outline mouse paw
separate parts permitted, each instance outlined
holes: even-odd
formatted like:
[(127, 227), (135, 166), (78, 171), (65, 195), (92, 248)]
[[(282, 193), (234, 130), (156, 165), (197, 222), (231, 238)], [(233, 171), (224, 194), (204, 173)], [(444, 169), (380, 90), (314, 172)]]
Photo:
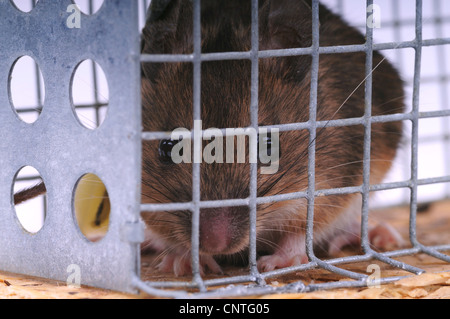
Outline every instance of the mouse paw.
[(386, 251), (401, 247), (405, 245), (404, 241), (400, 234), (393, 227), (386, 223), (381, 223), (369, 229), (369, 238), (370, 242), (375, 248)]
[(337, 256), (344, 247), (349, 246), (354, 246), (359, 245), (361, 244), (361, 240), (360, 235), (358, 229), (358, 233), (351, 231), (338, 235), (331, 239), (329, 243), (328, 244), (328, 255), (333, 256)]
[[(376, 249), (384, 251), (390, 250), (404, 246), (404, 241), (400, 234), (391, 226), (386, 223), (380, 223), (375, 226), (369, 226), (369, 233), (368, 235), (370, 243)], [(352, 225), (346, 233), (334, 237), (329, 243), (328, 254), (335, 257), (345, 246), (352, 245), (361, 245), (360, 228), (359, 224), (356, 223)]]
[[(168, 273), (173, 272), (175, 276), (186, 276), (192, 274), (191, 258), (190, 254), (181, 254), (171, 253), (166, 255), (165, 255), (160, 263), (157, 267), (159, 271)], [(208, 269), (210, 273), (218, 274), (222, 274), (221, 267), (217, 263), (213, 257), (209, 255), (201, 255), (200, 258), (200, 275), (205, 276), (205, 270)]]
[(280, 242), (278, 247), (274, 253), (275, 254), (260, 257), (257, 263), (258, 270), (262, 272), (266, 272), (287, 267), (300, 265), (309, 262), (305, 250), (305, 239), (304, 235), (286, 235)]
[(308, 262), (308, 259), (306, 255), (307, 254), (301, 255), (288, 256), (283, 254), (274, 254), (272, 255), (263, 256), (257, 261), (258, 270), (261, 272), (267, 272), (272, 271), (276, 269), (279, 269), (304, 264)]

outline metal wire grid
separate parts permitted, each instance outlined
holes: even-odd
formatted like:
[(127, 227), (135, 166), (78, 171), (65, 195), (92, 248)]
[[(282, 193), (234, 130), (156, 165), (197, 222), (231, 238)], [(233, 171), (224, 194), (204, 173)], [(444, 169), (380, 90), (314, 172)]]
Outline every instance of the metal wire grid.
[[(257, 197), (256, 186), (256, 177), (257, 164), (252, 164), (250, 170), (250, 196), (245, 199), (236, 199), (213, 201), (200, 201), (199, 164), (193, 164), (193, 197), (190, 203), (151, 204), (141, 204), (141, 213), (180, 210), (189, 210), (193, 213), (192, 224), (192, 261), (193, 277), (191, 282), (144, 282), (136, 276), (134, 283), (139, 289), (151, 294), (169, 297), (250, 295), (280, 292), (301, 292), (342, 287), (360, 287), (368, 285), (369, 276), (339, 268), (339, 264), (372, 260), (377, 260), (407, 271), (413, 274), (421, 274), (423, 270), (393, 259), (400, 256), (422, 253), (450, 262), (450, 257), (440, 251), (450, 250), (450, 245), (426, 247), (417, 240), (416, 229), (417, 200), (418, 186), (450, 182), (450, 174), (434, 178), (418, 179), (418, 127), (420, 119), (433, 118), (445, 118), (450, 116), (450, 109), (436, 111), (420, 112), (419, 106), (422, 52), (423, 47), (450, 44), (450, 38), (439, 37), (423, 41), (422, 32), (422, 0), (416, 0), (415, 40), (373, 44), (373, 28), (366, 27), (366, 44), (325, 47), (319, 47), (318, 0), (312, 1), (313, 29), (313, 42), (311, 47), (307, 48), (262, 51), (258, 50), (258, 0), (252, 0), (252, 49), (246, 52), (201, 53), (200, 38), (200, 0), (193, 0), (194, 53), (185, 55), (174, 55), (146, 54), (141, 56), (141, 62), (192, 62), (194, 67), (193, 89), (194, 120), (200, 120), (200, 64), (205, 61), (247, 59), (251, 61), (251, 127), (257, 130), (258, 128), (277, 129), (281, 132), (286, 131), (307, 129), (309, 133), (309, 159), (308, 190), (301, 192), (263, 197)], [(282, 57), (294, 55), (312, 55), (311, 78), (310, 117), (309, 122), (263, 126), (258, 126), (258, 60), (270, 57)], [(199, 265), (199, 211), (203, 208), (209, 208), (247, 205), (250, 210), (249, 274), (244, 276), (207, 280), (201, 279)], [(256, 240), (255, 225), (257, 204), (289, 200), (306, 197), (308, 204), (306, 239), (306, 249), (310, 262), (303, 265), (261, 273), (256, 268)], [(365, 115), (361, 118), (344, 119), (325, 121), (316, 121), (317, 101), (318, 69), (321, 54), (337, 53), (366, 52)], [(361, 245), (364, 251), (363, 255), (327, 260), (322, 260), (315, 255), (313, 248), (313, 231), (314, 201), (316, 196), (346, 194), (359, 193), (362, 197), (362, 208)], [(314, 183), (315, 167), (315, 143), (316, 129), (324, 127), (352, 126), (361, 125), (365, 126), (363, 182), (361, 186), (317, 190)], [(403, 114), (371, 116), (371, 97), (373, 58), (373, 50), (387, 50), (413, 47), (415, 53), (412, 110)], [(381, 253), (372, 250), (368, 238), (369, 192), (396, 189), (405, 188), (410, 190), (410, 238), (413, 248)], [(412, 125), (411, 134), (411, 176), (408, 180), (374, 185), (369, 185), (371, 129), (371, 124), (390, 121), (410, 121)], [(299, 282), (276, 288), (265, 284), (266, 279), (281, 275), (316, 268), (321, 268), (346, 277), (351, 280), (319, 284), (305, 285)], [(170, 138), (170, 132), (144, 132), (142, 138), (147, 141)], [(400, 277), (381, 278), (380, 283), (393, 282)], [(185, 288), (195, 288), (199, 291), (192, 295), (186, 293)], [(213, 289), (213, 287), (231, 285), (227, 288)], [(199, 145), (194, 145), (194, 153), (199, 151)], [(367, 7), (373, 4), (373, 0), (367, 0)], [(234, 285), (239, 283), (248, 283), (244, 285)]]
[[(314, 162), (310, 161), (309, 187), (307, 191), (261, 198), (256, 196), (256, 164), (251, 165), (250, 197), (246, 199), (235, 199), (219, 201), (200, 201), (199, 176), (200, 163), (193, 166), (193, 199), (190, 203), (150, 204), (141, 205), (141, 212), (154, 211), (188, 209), (193, 212), (193, 236), (192, 240), (193, 278), (192, 282), (143, 282), (139, 277), (139, 266), (133, 266), (132, 282), (116, 285), (115, 289), (128, 291), (136, 288), (155, 295), (172, 297), (203, 296), (216, 296), (307, 291), (367, 285), (367, 276), (337, 268), (339, 264), (377, 259), (415, 274), (423, 271), (412, 266), (397, 262), (391, 258), (422, 252), (450, 261), (449, 257), (439, 252), (450, 249), (450, 245), (427, 247), (420, 244), (416, 238), (415, 219), (417, 208), (417, 186), (450, 182), (449, 168), (443, 177), (419, 179), (417, 173), (417, 165), (418, 125), (419, 119), (440, 118), (448, 123), (450, 114), (444, 86), (441, 87), (443, 109), (439, 111), (419, 112), (419, 95), (420, 69), (422, 57), (422, 46), (436, 46), (440, 52), (441, 61), (445, 62), (445, 57), (441, 45), (450, 44), (450, 39), (440, 37), (438, 31), (435, 39), (422, 40), (422, 1), (416, 1), (416, 38), (411, 41), (401, 41), (398, 36), (393, 43), (372, 44), (372, 29), (367, 28), (367, 43), (360, 45), (328, 47), (319, 47), (317, 22), (318, 6), (315, 0), (313, 8), (314, 23), (313, 45), (309, 48), (265, 51), (258, 51), (257, 1), (252, 1), (252, 50), (248, 52), (231, 52), (202, 54), (200, 46), (200, 1), (194, 1), (195, 12), (194, 17), (195, 49), (192, 55), (141, 55), (141, 62), (191, 62), (194, 66), (194, 119), (200, 119), (200, 66), (203, 61), (238, 59), (249, 59), (252, 63), (252, 101), (251, 105), (252, 127), (258, 130), (258, 59), (295, 55), (309, 55), (313, 56), (311, 87), (311, 118), (309, 122), (267, 126), (263, 128), (276, 128), (283, 131), (309, 129), (311, 145), (309, 157), (314, 160), (314, 138), (316, 129), (324, 127), (356, 125), (362, 125), (366, 128), (365, 149), (364, 182), (362, 186), (337, 189), (316, 190), (314, 186)], [(321, 54), (366, 51), (367, 59), (367, 77), (366, 88), (370, 93), (372, 61), (372, 50), (386, 50), (412, 47), (416, 52), (415, 63), (413, 109), (410, 113), (381, 116), (370, 116), (370, 94), (366, 98), (366, 115), (362, 118), (325, 121), (315, 121), (318, 61)], [(250, 258), (250, 273), (245, 276), (208, 280), (202, 279), (199, 273), (198, 244), (199, 210), (204, 208), (246, 205), (250, 206), (251, 222)], [(306, 197), (308, 205), (307, 251), (311, 261), (305, 265), (278, 270), (266, 273), (258, 273), (256, 266), (256, 240), (254, 228), (256, 217), (256, 205), (264, 203), (287, 200)], [(323, 261), (316, 257), (312, 248), (312, 224), (314, 213), (314, 200), (315, 196), (343, 194), (360, 193), (364, 198), (362, 210), (363, 224), (362, 228), (364, 255)], [(397, 189), (410, 189), (411, 220), (410, 229), (410, 238), (414, 248), (379, 254), (371, 250), (367, 238), (368, 194), (373, 191)], [(370, 143), (370, 127), (373, 123), (406, 120), (412, 123), (411, 163), (412, 173), (411, 178), (405, 181), (375, 185), (368, 185), (369, 163), (367, 154)], [(279, 275), (315, 268), (322, 268), (345, 276), (354, 280), (323, 284), (311, 284), (307, 286), (300, 282), (277, 288), (265, 285), (265, 280)], [(157, 140), (169, 137), (171, 133), (163, 132), (143, 132), (142, 140)], [(104, 106), (97, 101), (91, 105), (81, 105), (81, 107), (97, 109)], [(440, 82), (448, 81), (444, 72), (445, 68), (441, 68)], [(189, 288), (195, 288), (199, 291), (191, 296), (185, 291)], [(206, 291), (218, 286), (232, 284), (229, 288)], [(383, 278), (382, 283), (396, 280), (399, 278)], [(449, 131), (443, 137), (450, 144)], [(435, 5), (436, 17), (440, 14), (439, 6)], [(16, 110), (19, 112), (36, 111), (34, 109)], [(442, 24), (435, 22), (436, 29), (442, 28)], [(234, 286), (235, 284), (248, 282), (252, 284)], [(42, 111), (42, 105), (37, 105), (38, 113)], [(143, 0), (143, 6), (147, 7), (149, 1)], [(339, 7), (343, 7), (343, 1), (339, 0)], [(35, 80), (39, 83), (37, 70)], [(393, 25), (399, 25), (399, 21), (394, 21)], [(193, 152), (199, 151), (196, 145)], [(92, 1), (89, 7), (92, 13)], [(367, 6), (373, 2), (367, 1)], [(92, 71), (96, 78), (94, 67)], [(397, 2), (393, 1), (393, 8)]]
[[(435, 80), (439, 85), (439, 94), (442, 110), (450, 110), (450, 98), (447, 88), (450, 81), (450, 77), (447, 73), (448, 61), (448, 57), (443, 46), (436, 47), (436, 60), (438, 67), (438, 73)], [(433, 1), (433, 12), (435, 17), (434, 22), (434, 30), (437, 37), (442, 38), (444, 35), (444, 21), (450, 21), (445, 17), (440, 18), (442, 11), (442, 1)], [(444, 146), (444, 159), (450, 159), (450, 117), (442, 117), (442, 125), (443, 131), (441, 137), (438, 138), (442, 140)], [(450, 165), (445, 165), (444, 170), (445, 175), (450, 175)], [(446, 184), (445, 192), (449, 198), (450, 196), (450, 184)]]
[[(448, 90), (450, 81), (447, 70), (446, 47), (442, 45), (430, 46), (433, 50), (433, 55), (427, 57), (432, 59), (431, 65), (437, 68), (434, 75), (421, 75), (420, 79), (421, 85), (431, 85), (438, 88), (436, 102), (441, 110), (450, 110)], [(438, 39), (448, 35), (449, 24), (448, 13), (443, 9), (444, 4), (442, 0), (435, 0), (428, 3), (428, 9), (431, 16), (427, 18), (423, 18), (423, 27), (428, 27), (429, 30), (433, 30), (433, 37)], [(450, 154), (450, 141), (449, 137), (450, 117), (443, 116), (441, 119), (441, 130), (436, 134), (424, 136), (423, 131), (419, 134), (419, 145), (424, 145), (432, 143), (440, 144), (442, 148), (442, 154), (443, 168), (439, 175), (446, 176), (450, 176), (450, 165), (444, 161)], [(401, 13), (400, 1), (391, 1), (392, 21), (383, 21), (383, 26), (390, 27), (393, 31), (393, 38), (395, 42), (401, 42), (402, 36), (401, 27), (414, 25), (414, 21), (410, 19), (400, 19)], [(441, 188), (433, 188), (435, 194), (419, 194), (418, 201), (420, 202), (437, 200), (450, 197), (450, 183), (443, 183)], [(395, 50), (393, 56), (396, 61), (401, 74), (405, 74), (405, 53), (401, 50)], [(403, 189), (402, 200), (397, 204), (408, 204), (410, 199), (408, 189)], [(409, 177), (409, 167), (405, 166), (405, 171), (404, 176)], [(408, 145), (411, 144), (410, 136), (405, 136)], [(408, 87), (414, 87), (414, 83), (407, 83)], [(426, 118), (432, 119), (435, 117), (424, 117), (420, 116), (420, 119)], [(422, 172), (418, 175), (429, 175)], [(422, 167), (426, 160), (422, 159)], [(425, 95), (428, 90), (424, 89)]]

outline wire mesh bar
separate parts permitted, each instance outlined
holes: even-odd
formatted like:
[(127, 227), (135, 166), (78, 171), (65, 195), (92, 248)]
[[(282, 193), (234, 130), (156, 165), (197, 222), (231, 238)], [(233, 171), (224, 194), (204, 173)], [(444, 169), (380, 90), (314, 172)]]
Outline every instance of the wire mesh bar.
[[(145, 63), (180, 62), (193, 62), (193, 54), (141, 54), (141, 62)], [(274, 57), (282, 57), (304, 55), (312, 55), (312, 48), (296, 48), (294, 49), (266, 50), (260, 51), (258, 55), (260, 59)], [(220, 52), (216, 53), (204, 53), (200, 56), (202, 61), (218, 61), (244, 59), (250, 59), (250, 52)], [(319, 48), (319, 54), (330, 54), (347, 53), (360, 52), (365, 50), (365, 45), (361, 45), (339, 45)], [(410, 48), (414, 48), (417, 43), (413, 40), (411, 41), (394, 42), (384, 43), (377, 43), (373, 44), (373, 49), (381, 51), (386, 50)], [(450, 44), (450, 38), (438, 38), (434, 39), (422, 40), (422, 47), (445, 45)]]
[[(201, 142), (202, 138), (196, 138), (194, 131), (194, 162), (192, 168), (192, 202), (193, 206), (191, 210), (192, 214), (192, 224), (191, 255), (192, 261), (193, 281), (196, 282), (201, 291), (204, 290), (203, 281), (200, 275), (200, 256), (199, 249), (200, 209), (199, 205), (200, 199), (200, 182)], [(201, 120), (201, 62), (200, 58), (201, 50), (200, 0), (193, 0), (193, 44), (194, 48), (193, 59), (193, 122)]]
[(317, 103), (318, 85), (319, 61), (319, 55), (318, 51), (319, 45), (319, 18), (318, 1), (312, 1), (312, 47), (312, 54), (310, 88), (309, 113), (308, 129), (309, 131), (308, 156), (308, 185), (306, 193), (307, 205), (307, 211), (305, 247), (307, 255), (310, 261), (316, 261), (317, 259), (314, 253), (313, 244), (314, 207), (315, 198), (314, 194), (315, 188), (315, 168), (316, 146), (316, 134)]
[(315, 167), (316, 147), (317, 125), (316, 127), (318, 86), (319, 64), (319, 2), (316, 0), (312, 2), (312, 40), (311, 85), (310, 92), (309, 115), (309, 132), (308, 155), (308, 172), (307, 203), (306, 237), (305, 239), (306, 253), (310, 261), (316, 263), (319, 267), (327, 270), (350, 278), (362, 280), (368, 276), (338, 268), (323, 261), (315, 256), (313, 239), (314, 215), (315, 189)]
[[(350, 126), (363, 125), (365, 120), (362, 118), (348, 118), (344, 119), (339, 119), (323, 121), (316, 121), (316, 128)], [(303, 122), (301, 123), (278, 124), (270, 125), (263, 125), (259, 126), (260, 129), (271, 130), (277, 130), (280, 132), (305, 130), (310, 128), (310, 122)], [(371, 123), (380, 123), (400, 121), (413, 119), (413, 115), (410, 113), (398, 113), (400, 114), (380, 115), (375, 115), (371, 117)], [(142, 140), (147, 141), (166, 139), (171, 137), (172, 132), (142, 132)], [(435, 111), (419, 112), (418, 117), (420, 119), (435, 118), (450, 117), (450, 110), (439, 110)], [(240, 134), (246, 135), (247, 133), (243, 131), (227, 131), (227, 129), (220, 129), (224, 137), (233, 135), (236, 136)], [(192, 137), (193, 131), (186, 133), (186, 137)], [(202, 133), (209, 133), (205, 130), (202, 130)]]
[[(259, 99), (258, 95), (259, 91), (259, 58), (258, 54), (259, 50), (259, 25), (258, 21), (259, 17), (258, 12), (258, 0), (251, 0), (251, 58), (251, 84), (250, 127), (254, 128), (254, 132), (258, 132), (259, 118), (258, 116), (259, 112), (258, 103)], [(250, 165), (249, 201), (249, 215), (250, 219), (249, 240), (249, 266), (251, 275), (258, 275), (257, 264), (256, 230), (257, 208), (257, 201), (256, 203), (257, 193), (258, 165), (256, 161), (252, 161)], [(257, 143), (251, 143), (250, 144), (250, 158), (256, 157), (257, 151)], [(255, 136), (253, 136), (253, 142), (254, 142)]]
[[(150, 204), (141, 204), (141, 210), (144, 215), (147, 212), (182, 210), (188, 210), (192, 209), (192, 202), (187, 202), (185, 203)], [(227, 199), (225, 200), (200, 201), (199, 208), (231, 207), (230, 206), (249, 206), (249, 199)], [(294, 199), (307, 198), (307, 193), (303, 191), (300, 192), (281, 194), (256, 198), (257, 204), (264, 204), (281, 201), (285, 201)], [(362, 193), (363, 191), (362, 186), (357, 186), (353, 187), (345, 187), (337, 189), (319, 189), (314, 192), (315, 197), (323, 196)], [(369, 190), (370, 192), (403, 188), (410, 188), (414, 183), (409, 180), (408, 181), (384, 183), (370, 185)], [(443, 177), (427, 178), (417, 180), (417, 186), (425, 185), (446, 183), (450, 182), (450, 176), (443, 176)]]
[[(436, 60), (438, 68), (438, 73), (437, 75), (439, 83), (439, 89), (440, 101), (442, 110), (450, 110), (450, 98), (447, 91), (446, 83), (450, 81), (450, 78), (447, 77), (446, 70), (448, 70), (448, 63), (444, 46), (440, 46), (436, 48)], [(435, 0), (433, 3), (433, 13), (435, 17), (434, 27), (436, 36), (438, 38), (443, 38), (443, 21), (450, 21), (450, 20), (445, 20), (439, 17), (443, 10), (443, 2), (440, 0)], [(446, 142), (444, 142), (444, 158), (450, 158), (450, 119), (442, 117), (442, 126), (444, 131), (442, 135)], [(450, 176), (450, 165), (446, 165), (444, 173)], [(448, 197), (450, 197), (450, 184), (447, 184), (446, 191)]]
[(436, 258), (450, 262), (450, 256), (441, 253), (431, 248), (426, 247), (419, 242), (417, 238), (417, 203), (418, 181), (418, 164), (419, 118), (420, 85), (420, 80), (422, 57), (422, 5), (423, 7), (422, 0), (416, 0), (416, 49), (414, 81), (413, 104), (412, 114), (413, 114), (412, 124), (411, 145), (412, 149), (411, 172), (411, 178), (412, 182), (411, 191), (410, 218), (410, 242), (416, 247), (420, 247), (421, 251)]
[[(372, 99), (373, 73), (378, 65), (374, 66), (373, 59), (373, 27), (368, 23), (366, 27), (366, 47), (365, 52), (366, 56), (365, 77), (365, 110), (363, 118), (364, 120), (363, 126), (364, 124), (363, 171), (362, 199), (361, 218), (361, 246), (364, 252), (369, 255), (378, 260), (396, 267), (418, 274), (424, 272), (421, 269), (407, 265), (404, 263), (388, 258), (376, 252), (370, 247), (369, 234), (369, 207), (370, 185), (371, 157), (371, 153), (372, 113)], [(373, 0), (367, 0), (366, 5), (369, 8), (373, 6)], [(370, 13), (368, 9), (367, 15), (368, 20), (370, 17)]]
[(411, 114), (414, 116), (411, 120), (412, 124), (411, 141), (411, 179), (413, 183), (411, 187), (410, 214), (410, 241), (414, 246), (418, 246), (419, 244), (417, 240), (416, 228), (417, 218), (417, 196), (418, 164), (418, 137), (419, 131), (418, 127), (419, 123), (418, 115), (419, 111), (420, 93), (420, 82), (422, 55), (422, 46), (420, 45), (422, 41), (422, 32), (421, 25), (422, 13), (421, 15), (422, 4), (422, 0), (416, 0), (416, 22), (415, 33), (416, 35), (414, 80), (412, 108)]
[[(368, 230), (369, 210), (369, 190), (370, 178), (371, 156), (371, 138), (372, 124), (371, 120), (372, 114), (372, 106), (373, 56), (373, 29), (368, 23), (366, 27), (366, 46), (365, 53), (366, 57), (365, 74), (365, 94), (364, 123), (364, 134), (363, 157), (363, 174), (361, 222), (361, 246), (365, 253), (371, 253), (372, 251), (370, 247)], [(374, 5), (372, 0), (367, 0), (366, 5), (367, 8)], [(367, 12), (367, 18), (369, 18), (369, 12)]]
[[(314, 262), (309, 262), (309, 263), (296, 266), (288, 267), (267, 272), (262, 273), (258, 275), (265, 279), (274, 278), (291, 273), (317, 269), (318, 264)], [(250, 275), (242, 275), (240, 276), (228, 277), (213, 279), (208, 279), (204, 281), (205, 287), (210, 287), (221, 286), (238, 283), (257, 282), (257, 277)], [(155, 289), (169, 288), (173, 289), (178, 288), (196, 288), (196, 284), (191, 282), (176, 281), (154, 282), (147, 281), (146, 284)], [(350, 256), (325, 260), (323, 261), (330, 265), (342, 265), (357, 262), (363, 262), (372, 260), (373, 256), (366, 254), (367, 255), (355, 256)], [(420, 253), (421, 249), (417, 247), (382, 253), (379, 254), (387, 258), (392, 258), (412, 255)], [(450, 249), (450, 245), (445, 245), (443, 246), (430, 246), (432, 249), (445, 251)], [(363, 283), (363, 286), (368, 284), (363, 280), (358, 282)], [(410, 277), (413, 275), (406, 275), (402, 278)], [(308, 288), (310, 285), (306, 285)]]

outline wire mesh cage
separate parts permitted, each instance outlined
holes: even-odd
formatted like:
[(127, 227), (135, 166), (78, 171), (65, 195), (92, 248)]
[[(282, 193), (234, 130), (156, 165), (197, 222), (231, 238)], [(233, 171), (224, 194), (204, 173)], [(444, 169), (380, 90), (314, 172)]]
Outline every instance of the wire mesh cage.
[[(2, 48), (0, 54), (2, 144), (2, 163), (0, 192), (2, 197), (0, 269), (66, 281), (74, 264), (79, 270), (82, 284), (130, 292), (143, 291), (152, 295), (168, 297), (184, 297), (229, 296), (310, 291), (343, 287), (367, 287), (373, 278), (367, 273), (349, 270), (344, 266), (350, 263), (376, 261), (401, 269), (412, 276), (425, 270), (396, 258), (423, 253), (448, 262), (449, 241), (434, 245), (423, 244), (417, 237), (417, 214), (421, 204), (450, 198), (450, 141), (449, 66), (446, 58), (450, 52), (450, 6), (443, 0), (373, 1), (328, 0), (321, 2), (340, 14), (365, 35), (365, 43), (327, 47), (319, 45), (319, 1), (311, 1), (312, 43), (311, 47), (261, 51), (259, 44), (258, 0), (251, 0), (251, 47), (250, 51), (203, 53), (201, 45), (201, 2), (193, 0), (193, 54), (140, 54), (140, 30), (144, 25), (149, 1), (76, 1), (81, 11), (79, 29), (72, 9), (73, 1), (18, 1), (0, 0), (0, 23)], [(186, 202), (158, 203), (141, 203), (141, 142), (166, 140), (172, 132), (141, 132), (140, 64), (181, 62), (192, 64), (193, 120), (201, 120), (202, 92), (201, 66), (209, 61), (245, 60), (250, 62), (250, 128), (256, 130), (307, 131), (310, 144), (308, 156), (308, 187), (303, 191), (258, 197), (258, 163), (249, 165), (248, 197), (202, 201), (200, 185), (202, 163), (192, 163), (192, 199)], [(306, 122), (283, 123), (261, 126), (258, 120), (259, 102), (259, 61), (290, 56), (311, 56), (310, 120)], [(152, 280), (142, 275), (139, 245), (144, 239), (144, 227), (141, 218), (152, 212), (189, 210), (192, 215), (191, 276), (178, 280)], [(308, 263), (265, 272), (258, 269), (256, 226), (258, 205), (288, 201), (301, 198), (307, 202), (306, 237), (305, 243)], [(202, 275), (199, 236), (201, 209), (247, 206), (250, 221), (248, 263), (239, 274), (209, 278)], [(361, 87), (366, 89), (366, 114), (357, 118), (317, 120), (317, 93), (320, 56), (331, 54), (344, 56), (353, 52), (364, 52), (366, 68)], [(325, 189), (316, 184), (315, 139), (321, 128), (358, 126), (364, 127), (364, 147), (363, 184), (354, 186)], [(320, 197), (358, 193), (360, 197), (361, 239), (362, 253), (338, 258), (320, 258), (313, 247), (315, 202)], [(97, 242), (86, 240), (77, 226), (74, 208), (75, 189), (83, 175), (95, 173), (107, 186), (111, 209), (106, 237)], [(399, 70), (405, 82), (405, 112), (371, 116), (372, 73), (375, 67), (373, 50), (381, 51)], [(402, 205), (409, 206), (409, 247), (380, 253), (372, 249), (368, 238), (370, 210)], [(391, 173), (384, 182), (370, 184), (371, 129), (374, 123), (404, 122), (404, 140)], [(45, 181), (47, 193), (39, 205), (42, 209), (35, 228), (26, 228), (11, 200), (11, 184), (19, 190), (26, 180)], [(348, 279), (323, 283), (309, 283), (299, 279), (284, 285), (270, 284), (275, 278), (309, 271), (313, 269), (321, 269)], [(33, 71), (31, 88), (19, 87), (14, 94), (14, 78), (20, 78), (21, 71), (13, 71), (23, 56), (31, 57), (23, 68)], [(40, 176), (35, 171), (17, 176), (20, 169), (27, 166), (36, 168)], [(32, 95), (31, 100), (23, 102), (16, 100), (15, 95)], [(379, 284), (395, 281), (400, 277), (383, 277)], [(207, 134), (206, 130), (192, 130), (192, 134)], [(374, 26), (375, 18), (380, 18), (381, 26)], [(201, 149), (194, 145), (194, 154)]]

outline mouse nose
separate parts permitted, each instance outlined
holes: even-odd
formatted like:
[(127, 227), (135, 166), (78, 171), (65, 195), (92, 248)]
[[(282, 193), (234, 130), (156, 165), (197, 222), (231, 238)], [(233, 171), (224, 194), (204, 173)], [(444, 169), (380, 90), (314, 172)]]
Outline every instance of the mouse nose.
[(200, 213), (200, 239), (199, 237), (200, 250), (205, 253), (214, 254), (223, 254), (230, 253), (239, 240), (240, 229), (246, 224), (241, 220), (246, 218), (247, 214), (240, 209), (235, 207), (226, 207), (222, 208), (201, 209)]
[(230, 208), (218, 208), (216, 209), (202, 209), (200, 213), (200, 237), (199, 239), (201, 251), (208, 253), (220, 253), (226, 250), (226, 248), (231, 244), (232, 236), (231, 229)]

